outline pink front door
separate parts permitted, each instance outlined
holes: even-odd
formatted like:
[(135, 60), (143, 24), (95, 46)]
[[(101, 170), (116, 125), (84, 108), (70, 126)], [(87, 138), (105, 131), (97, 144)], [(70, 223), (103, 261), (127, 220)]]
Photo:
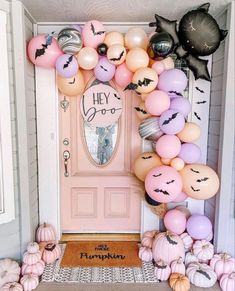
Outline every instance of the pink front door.
[[(118, 88), (112, 81), (108, 84), (119, 93), (117, 95), (122, 99), (122, 110), (121, 115), (117, 121), (112, 124), (105, 127), (90, 125), (85, 121), (81, 112), (81, 100), (82, 96), (74, 97), (68, 97), (60, 94), (60, 147), (61, 207), (61, 214), (62, 232), (69, 232), (79, 233), (89, 232), (111, 232), (115, 233), (128, 232), (140, 232), (140, 216), (142, 185), (135, 177), (132, 172), (132, 165), (135, 158), (141, 150), (141, 140), (138, 133), (138, 121), (134, 112), (134, 108), (139, 102), (139, 97), (131, 93)], [(94, 84), (95, 78), (88, 73), (86, 74), (86, 90)]]

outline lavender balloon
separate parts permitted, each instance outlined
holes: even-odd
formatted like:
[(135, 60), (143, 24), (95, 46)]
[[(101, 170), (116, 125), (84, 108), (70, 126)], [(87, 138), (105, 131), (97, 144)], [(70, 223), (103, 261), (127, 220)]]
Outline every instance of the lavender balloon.
[(82, 33), (82, 29), (80, 25), (76, 24), (72, 25), (71, 27), (77, 30), (81, 33)]
[(103, 57), (99, 59), (98, 63), (94, 69), (94, 73), (97, 79), (101, 81), (102, 82), (106, 82), (111, 80), (114, 76), (116, 69), (115, 65), (111, 64), (106, 57)]
[(163, 72), (159, 77), (158, 86), (157, 84), (158, 89), (166, 92), (170, 92), (173, 91), (178, 92), (180, 93), (184, 91), (187, 85), (188, 80), (184, 72), (178, 69), (171, 69)]
[(182, 94), (175, 91), (169, 91), (171, 92), (167, 92), (167, 93), (171, 100), (173, 100), (175, 98), (181, 98), (184, 96)]
[(190, 216), (188, 220), (187, 219), (187, 224), (186, 228), (189, 235), (194, 239), (200, 240), (201, 239), (205, 239), (209, 236), (212, 231), (212, 225), (210, 220), (206, 216), (197, 214), (193, 214), (195, 215)]
[(185, 117), (191, 112), (191, 107), (192, 109), (191, 103), (185, 98), (180, 97), (172, 99), (170, 105), (170, 109), (171, 109), (175, 110), (179, 112)]
[(184, 128), (185, 122), (184, 118), (181, 113), (178, 112), (174, 110), (168, 110), (164, 112), (163, 113), (160, 117), (159, 121), (159, 125), (162, 132), (166, 134), (173, 135), (178, 133)]
[(180, 158), (187, 164), (191, 164), (196, 163), (198, 162), (201, 156), (201, 151), (199, 146), (195, 144), (191, 143), (186, 143), (182, 144), (180, 152), (178, 156)]
[(63, 54), (57, 58), (55, 66), (56, 68), (57, 73), (61, 76), (65, 78), (70, 78), (76, 75), (79, 67), (78, 64), (77, 59), (72, 55), (67, 54)]

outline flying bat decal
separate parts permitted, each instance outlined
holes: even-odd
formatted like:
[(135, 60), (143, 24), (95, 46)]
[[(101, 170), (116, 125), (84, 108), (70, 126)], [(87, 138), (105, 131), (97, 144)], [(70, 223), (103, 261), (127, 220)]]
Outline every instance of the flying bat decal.
[(120, 61), (124, 54), (124, 49), (120, 54), (118, 58), (110, 58), (110, 61)]
[(51, 36), (53, 35), (49, 35), (46, 37), (46, 41), (45, 44), (42, 44), (42, 48), (38, 49), (36, 49), (35, 56), (35, 60), (38, 56), (39, 57), (45, 54), (46, 50), (48, 47), (48, 46), (52, 44), (53, 37)]
[(157, 188), (157, 189), (154, 190), (155, 192), (164, 194), (165, 195), (170, 195), (168, 191)]
[(201, 117), (196, 113), (198, 112), (194, 112), (195, 117), (199, 120), (201, 120)]
[(164, 121), (162, 125), (164, 125), (168, 124), (177, 117), (178, 113), (177, 111), (176, 113), (172, 114), (172, 116), (168, 118), (168, 119)]
[(195, 170), (192, 168), (190, 168), (191, 171), (195, 173), (201, 173), (199, 171)]
[(141, 158), (144, 159), (144, 160), (152, 158), (151, 154), (150, 156), (144, 157)]
[(207, 181), (209, 178), (208, 177), (204, 177), (204, 178), (196, 180), (196, 182), (200, 183), (201, 182)]
[(199, 192), (201, 190), (199, 189), (195, 189), (192, 185), (191, 188), (194, 192)]
[(134, 107), (134, 109), (138, 112), (140, 112), (144, 114), (148, 114), (146, 113), (148, 112), (143, 109), (139, 107)]
[(118, 97), (116, 93), (114, 93), (114, 97), (118, 99), (119, 101), (121, 98), (119, 96)]
[(71, 55), (68, 59), (66, 63), (64, 64), (63, 69), (67, 68), (72, 61), (73, 60), (73, 56)]
[(153, 173), (153, 177), (158, 177), (162, 175), (161, 173), (160, 173), (156, 175), (154, 174)]
[(136, 83), (132, 83), (132, 82), (125, 87), (124, 91), (127, 90), (135, 90), (139, 87), (138, 86), (142, 87), (143, 86), (147, 87), (151, 82), (152, 82), (154, 81), (148, 78), (144, 78), (143, 81), (139, 80), (138, 81), (137, 85)]
[(74, 76), (73, 81), (69, 82), (69, 84), (74, 84), (75, 82), (75, 78)]
[(173, 93), (177, 95), (178, 96), (182, 96), (180, 97), (184, 96), (179, 92), (175, 91), (169, 91), (169, 93)]
[(101, 65), (100, 66), (103, 70), (107, 72), (108, 70), (104, 67)]
[(206, 93), (198, 87), (195, 87), (196, 90), (202, 93)]
[(91, 30), (94, 36), (99, 35), (101, 35), (105, 33), (105, 31), (97, 31), (96, 33), (95, 28), (92, 22), (91, 23)]
[(199, 101), (195, 103), (197, 104), (204, 104), (208, 101), (202, 100), (204, 101)]
[(175, 182), (175, 180), (171, 180), (171, 181), (166, 182), (166, 184), (170, 184), (174, 182)]

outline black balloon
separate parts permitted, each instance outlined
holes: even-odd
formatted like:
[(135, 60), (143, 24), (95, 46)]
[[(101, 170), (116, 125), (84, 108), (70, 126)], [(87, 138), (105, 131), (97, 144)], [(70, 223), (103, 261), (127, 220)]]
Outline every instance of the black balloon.
[(107, 54), (108, 46), (104, 43), (102, 43), (98, 45), (97, 50), (98, 54), (101, 56), (105, 56)]
[(149, 45), (148, 51), (150, 58), (165, 57), (171, 53), (173, 51), (174, 47), (174, 43), (173, 39), (169, 33), (165, 32), (160, 32), (162, 33), (157, 33), (152, 36), (150, 40)]
[(161, 204), (161, 203), (158, 202), (154, 200), (149, 196), (147, 192), (145, 192), (145, 199), (147, 203), (153, 206), (157, 206)]

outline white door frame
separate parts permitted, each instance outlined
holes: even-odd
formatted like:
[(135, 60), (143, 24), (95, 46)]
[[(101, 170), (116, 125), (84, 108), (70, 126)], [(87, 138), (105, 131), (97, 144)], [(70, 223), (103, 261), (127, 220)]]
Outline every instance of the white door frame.
[[(60, 175), (59, 158), (59, 127), (58, 112), (59, 108), (58, 97), (58, 92), (55, 79), (55, 71), (36, 67), (36, 91), (37, 113), (38, 154), (39, 190), (39, 215), (40, 223), (47, 222), (53, 224), (56, 230), (59, 239), (61, 235), (60, 212), (60, 186), (59, 179)], [(190, 82), (190, 100), (192, 103), (192, 114), (188, 118), (197, 123), (203, 125), (202, 130), (202, 135), (198, 143), (203, 150), (202, 155), (201, 162), (206, 163), (207, 151), (207, 140), (210, 94), (210, 82), (199, 80), (195, 81), (191, 73)], [(159, 219), (143, 201), (141, 209), (141, 234), (147, 230), (159, 229)], [(108, 30), (117, 30), (124, 33), (131, 27), (136, 26), (144, 28), (147, 32), (151, 31), (147, 23), (135, 23), (104, 23)], [(38, 23), (34, 33), (45, 33), (58, 32), (64, 27), (74, 23)], [(204, 201), (188, 199), (186, 203), (191, 212), (204, 213)], [(196, 104), (197, 101), (202, 101), (202, 98), (206, 101), (203, 108)], [(194, 88), (200, 87), (205, 93), (202, 97), (199, 91)], [(194, 114), (200, 110), (200, 116), (201, 120), (198, 120)], [(211, 71), (211, 57), (209, 57), (209, 71)]]

